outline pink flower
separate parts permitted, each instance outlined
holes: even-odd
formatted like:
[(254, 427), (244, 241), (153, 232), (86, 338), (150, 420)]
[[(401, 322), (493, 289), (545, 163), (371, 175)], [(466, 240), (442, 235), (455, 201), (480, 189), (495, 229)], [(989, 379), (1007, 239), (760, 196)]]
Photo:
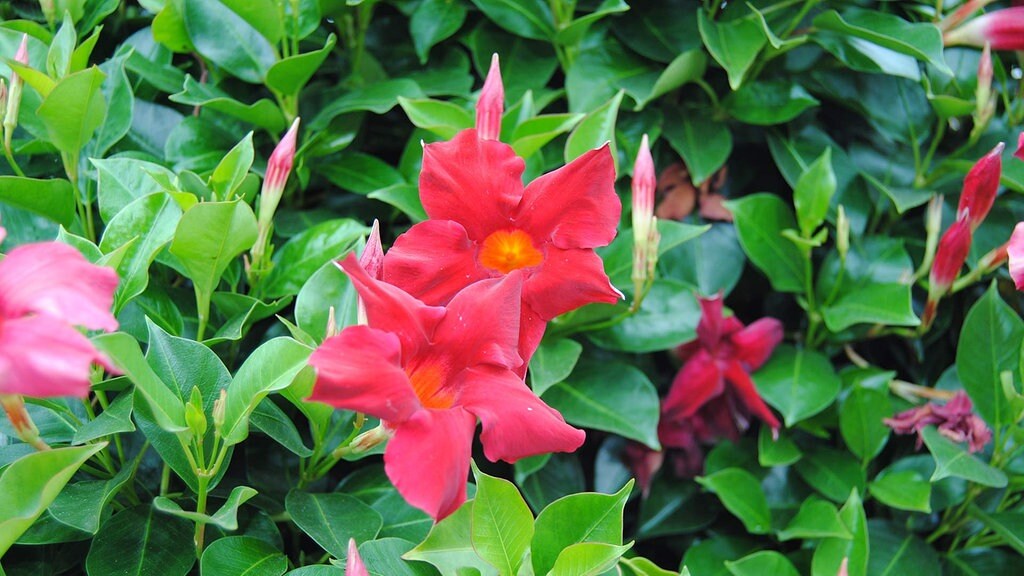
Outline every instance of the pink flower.
[(1013, 7), (990, 12), (977, 17), (958, 27), (945, 33), (943, 37), (944, 42), (947, 46), (956, 45), (966, 45), (983, 47), (987, 41), (994, 50), (1024, 50), (1024, 7)]
[(964, 183), (957, 210), (957, 220), (968, 218), (972, 234), (984, 220), (993, 206), (999, 186), (1001, 170), (1001, 157), (1004, 147), (1004, 143), (999, 143), (994, 148), (975, 163), (965, 178)]
[(1022, 133), (1018, 136), (1018, 147), (1014, 153), (1014, 157), (1020, 160), (1024, 160), (1024, 132), (1020, 132)]
[(697, 340), (679, 347), (679, 352), (685, 363), (675, 378), (662, 406), (662, 419), (673, 421), (690, 419), (701, 412), (701, 427), (694, 427), (698, 438), (717, 436), (734, 437), (745, 426), (749, 415), (755, 415), (776, 432), (781, 424), (760, 397), (749, 375), (767, 361), (775, 347), (781, 342), (783, 334), (781, 322), (772, 318), (763, 318), (746, 327), (735, 317), (723, 318), (723, 301), (720, 295), (713, 298), (701, 298), (702, 316), (697, 329)]
[(1024, 290), (1024, 222), (1016, 224), (1008, 244), (1007, 249), (1009, 272), (1018, 290)]
[(272, 219), (283, 193), (288, 178), (292, 169), (297, 145), (297, 135), (300, 121), (297, 117), (289, 129), (275, 148), (268, 160), (267, 167), (261, 190), (259, 212), (259, 221), (261, 234), (266, 234), (265, 230), (269, 230)]
[[(380, 237), (379, 222), (375, 219), (362, 254), (359, 259), (359, 263), (371, 278), (378, 280), (382, 279), (384, 254)], [(361, 299), (357, 300), (357, 316), (359, 324), (366, 324), (366, 316), (365, 307)]]
[(481, 139), (490, 140), (499, 140), (502, 120), (504, 101), (504, 93), (498, 56), (495, 52), (492, 57), (490, 69), (477, 103), (476, 126), (477, 133)]
[(897, 434), (918, 434), (917, 445), (919, 449), (922, 442), (921, 431), (928, 426), (936, 426), (938, 431), (949, 439), (959, 443), (967, 442), (970, 453), (980, 451), (992, 439), (992, 433), (981, 419), (973, 413), (973, 406), (968, 396), (962, 391), (958, 391), (945, 405), (937, 405), (930, 403), (902, 412), (891, 418), (883, 420)]
[(524, 188), (522, 178), (525, 164), (506, 143), (478, 138), (475, 129), (458, 133), (452, 141), (425, 145), (420, 182), (421, 200), (430, 220), (417, 224), (398, 238), (385, 257), (384, 279), (431, 305), (443, 305), (464, 287), (482, 279), (500, 277), (522, 269), (523, 282), (519, 353), (524, 361), (520, 374), (539, 343), (548, 320), (589, 303), (618, 301), (622, 295), (611, 285), (595, 247), (606, 245), (614, 238), (622, 207), (614, 188), (614, 165), (608, 145), (586, 153), (562, 168), (539, 177)]
[(519, 272), (477, 282), (456, 294), (446, 307), (428, 306), (393, 285), (371, 278), (351, 254), (340, 265), (349, 276), (366, 307), (368, 326), (353, 326), (326, 340), (312, 355), (309, 363), (317, 368), (317, 379), (311, 399), (378, 417), (394, 433), (384, 453), (385, 471), (405, 500), (439, 520), (454, 512), (465, 500), (471, 448), (477, 417), (482, 423), (481, 441), (488, 460), (513, 462), (527, 456), (556, 451), (573, 451), (583, 443), (585, 433), (566, 424), (559, 413), (542, 402), (514, 371), (523, 364), (517, 350), (523, 273)]
[(0, 394), (17, 394), (35, 397), (68, 396), (86, 397), (90, 389), (90, 367), (95, 361), (113, 372), (113, 366), (74, 325), (96, 330), (114, 331), (119, 326), (110, 309), (119, 279), (112, 269), (90, 264), (75, 248), (56, 242), (45, 242), (19, 246), (8, 253), (0, 264)]
[(345, 572), (346, 576), (369, 576), (367, 569), (360, 556), (354, 539), (350, 539), (348, 546), (348, 553), (346, 561), (346, 568)]
[(632, 278), (634, 285), (634, 297), (638, 299), (643, 297), (643, 290), (646, 283), (653, 274), (657, 259), (657, 251), (660, 238), (657, 228), (657, 221), (654, 215), (654, 202), (657, 183), (653, 160), (649, 148), (646, 133), (642, 138), (640, 149), (635, 162), (632, 183), (632, 225), (634, 236), (634, 252)]

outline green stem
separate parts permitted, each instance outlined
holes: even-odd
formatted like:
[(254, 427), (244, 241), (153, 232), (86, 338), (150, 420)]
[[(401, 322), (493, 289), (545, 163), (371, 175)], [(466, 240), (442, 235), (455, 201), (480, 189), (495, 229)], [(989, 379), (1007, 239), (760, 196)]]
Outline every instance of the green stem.
[(5, 157), (8, 163), (14, 171), (19, 177), (26, 177), (25, 173), (22, 170), (18, 164), (15, 160), (9, 147), (3, 145), (4, 153)]
[[(207, 497), (209, 477), (201, 474), (198, 477), (197, 504), (196, 512), (199, 514), (206, 514)], [(201, 558), (203, 549), (205, 533), (205, 522), (197, 520), (195, 529), (194, 540), (197, 558)]]

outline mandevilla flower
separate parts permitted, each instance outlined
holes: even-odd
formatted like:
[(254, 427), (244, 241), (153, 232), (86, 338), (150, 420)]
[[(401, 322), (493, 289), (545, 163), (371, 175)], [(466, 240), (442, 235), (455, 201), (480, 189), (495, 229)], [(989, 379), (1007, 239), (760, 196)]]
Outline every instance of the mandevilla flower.
[(972, 234), (985, 219), (993, 206), (999, 186), (1001, 170), (1001, 157), (1004, 147), (1004, 143), (999, 143), (994, 148), (975, 163), (965, 178), (958, 206), (957, 215), (958, 220), (967, 218)]
[(657, 220), (654, 216), (654, 203), (657, 184), (653, 159), (649, 149), (647, 135), (644, 133), (634, 167), (632, 185), (632, 225), (634, 236), (634, 252), (632, 278), (634, 285), (634, 298), (638, 299), (642, 298), (644, 287), (648, 280), (652, 276), (658, 255), (657, 252), (660, 236), (657, 230)]
[[(6, 109), (3, 118), (4, 144), (7, 151), (11, 151), (11, 144), (14, 131), (17, 127), (24, 81), (16, 72), (12, 72), (6, 102)], [(24, 34), (20, 45), (15, 55), (15, 62), (27, 66), (29, 62), (27, 45), (28, 35)]]
[(476, 110), (476, 127), (478, 136), (482, 139), (489, 140), (499, 140), (504, 103), (504, 93), (498, 55), (493, 54), (490, 69), (479, 97)]
[(477, 417), (483, 424), (481, 439), (487, 459), (511, 462), (540, 453), (575, 450), (583, 443), (585, 433), (566, 424), (559, 413), (540, 400), (514, 371), (524, 363), (517, 352), (523, 273), (514, 271), (499, 278), (480, 280), (457, 293), (445, 307), (426, 305), (395, 286), (371, 278), (351, 253), (340, 265), (349, 276), (366, 307), (368, 326), (353, 326), (326, 340), (312, 355), (309, 362), (317, 369), (317, 378), (311, 399), (378, 417), (393, 434), (383, 455), (386, 473), (407, 501), (439, 520), (454, 512), (465, 500), (471, 447)]
[(369, 576), (367, 569), (359, 553), (354, 539), (350, 539), (348, 545), (348, 552), (346, 560), (346, 565), (345, 576)]
[(992, 439), (992, 433), (981, 419), (973, 413), (973, 406), (969, 397), (962, 391), (958, 391), (945, 405), (937, 405), (930, 403), (904, 411), (891, 418), (883, 420), (896, 434), (918, 434), (917, 445), (919, 449), (922, 442), (921, 431), (928, 426), (936, 426), (938, 432), (955, 442), (961, 443), (966, 442), (970, 452), (980, 451)]
[(966, 23), (944, 33), (943, 40), (946, 46), (959, 45), (966, 45), (983, 47), (987, 41), (994, 50), (1024, 50), (1024, 7), (1012, 7), (987, 13), (972, 19)]

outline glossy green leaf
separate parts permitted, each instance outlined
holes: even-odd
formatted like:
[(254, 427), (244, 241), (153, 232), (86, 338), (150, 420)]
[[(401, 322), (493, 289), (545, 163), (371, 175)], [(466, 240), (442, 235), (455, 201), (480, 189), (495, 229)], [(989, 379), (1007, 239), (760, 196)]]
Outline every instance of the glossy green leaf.
[(569, 546), (562, 550), (548, 576), (598, 576), (613, 568), (623, 554), (632, 547), (632, 542), (622, 545), (618, 545), (595, 542), (584, 542)]
[(943, 55), (943, 44), (940, 30), (934, 23), (911, 23), (893, 14), (857, 9), (849, 9), (841, 15), (834, 10), (827, 11), (814, 18), (813, 23), (815, 27), (860, 38), (898, 52), (912, 56), (929, 64), (944, 74), (952, 74)]
[(539, 396), (552, 386), (565, 380), (573, 371), (582, 352), (582, 346), (574, 340), (567, 338), (543, 341), (530, 361), (530, 383), (534, 393)]
[[(985, 295), (972, 306), (964, 322), (956, 352), (957, 373), (978, 414), (995, 428), (1008, 421), (1007, 402), (1002, 386), (1000, 375), (1003, 371), (1015, 372), (1018, 366), (1018, 355), (1024, 336), (1024, 323), (1016, 312), (1002, 300), (994, 282)], [(1019, 382), (1019, 375), (1013, 378)]]
[(70, 72), (72, 55), (77, 43), (77, 34), (69, 12), (64, 12), (61, 25), (51, 42), (46, 57), (46, 71), (53, 78), (62, 78)]
[(117, 494), (132, 478), (132, 467), (124, 467), (113, 477), (108, 480), (88, 480), (67, 485), (48, 508), (48, 512), (53, 518), (61, 523), (89, 534), (94, 534), (98, 531), (108, 506)]
[(853, 535), (853, 539), (835, 538), (827, 538), (822, 540), (815, 551), (812, 563), (812, 576), (833, 576), (839, 572), (839, 567), (845, 558), (848, 562), (848, 576), (868, 576), (867, 568), (869, 556), (869, 539), (868, 528), (862, 502), (857, 492), (853, 491), (840, 510), (840, 516), (849, 532)]
[(841, 382), (828, 358), (817, 352), (810, 350), (781, 346), (774, 351), (771, 359), (752, 376), (759, 392), (767, 403), (781, 412), (788, 427), (819, 413), (831, 404), (840, 390)]
[[(597, 250), (605, 264), (605, 270), (613, 284), (624, 287), (631, 286), (631, 274), (634, 242), (632, 229), (620, 232), (610, 246)], [(710, 226), (698, 226), (665, 219), (660, 219), (657, 223), (658, 231), (661, 237), (658, 247), (659, 258), (663, 257), (672, 250), (697, 238), (709, 230)]]
[(654, 478), (647, 496), (641, 502), (639, 520), (636, 535), (639, 540), (675, 535), (692, 533), (706, 527), (714, 521), (720, 510), (714, 503), (715, 497), (701, 492), (695, 483), (681, 483), (666, 475), (659, 475)]
[(512, 135), (511, 145), (518, 156), (528, 159), (540, 150), (549, 142), (558, 136), (573, 129), (585, 116), (581, 114), (546, 114), (529, 119), (517, 125)]
[(312, 455), (313, 450), (306, 446), (295, 424), (290, 417), (269, 398), (264, 398), (250, 415), (250, 422), (253, 427), (267, 435), (299, 457), (306, 458)]
[(196, 106), (225, 114), (262, 128), (274, 134), (281, 133), (287, 126), (287, 122), (279, 107), (271, 100), (262, 98), (252, 103), (241, 102), (213, 85), (199, 82), (190, 76), (186, 76), (183, 85), (179, 87), (181, 91), (168, 97), (171, 101), (188, 106)]
[(477, 554), (472, 543), (473, 512), (474, 500), (468, 500), (453, 514), (443, 519), (432, 527), (426, 539), (412, 550), (403, 555), (404, 559), (421, 561), (431, 563), (444, 576), (460, 576), (466, 568), (477, 570), (481, 576), (498, 576), (497, 570)]
[[(655, 76), (645, 75), (636, 77), (636, 82), (628, 82), (623, 84), (623, 88), (637, 101), (634, 111), (643, 110), (646, 105), (688, 83), (702, 79), (707, 65), (707, 58), (704, 52), (700, 50), (690, 50), (679, 55), (663, 70)], [(651, 78), (655, 78), (653, 83), (649, 83)]]
[(771, 513), (759, 481), (747, 471), (740, 468), (727, 468), (710, 475), (696, 478), (697, 482), (718, 496), (727, 510), (742, 521), (748, 532), (755, 534), (767, 534), (771, 528)]
[(770, 574), (774, 576), (800, 576), (790, 560), (780, 553), (773, 551), (760, 551), (733, 562), (725, 562), (729, 572), (735, 576), (756, 576)]
[(119, 394), (96, 418), (84, 423), (77, 429), (73, 440), (73, 444), (81, 444), (109, 435), (134, 431), (135, 427), (131, 420), (133, 394), (130, 390)]
[(399, 538), (382, 538), (365, 542), (359, 546), (359, 552), (370, 576), (436, 576), (436, 571), (427, 564), (414, 561), (408, 561), (402, 560), (402, 556), (414, 548), (415, 543)]
[(370, 193), (368, 197), (388, 204), (400, 210), (414, 223), (421, 222), (428, 219), (420, 199), (417, 186), (410, 184), (401, 183), (392, 185)]
[(795, 464), (795, 470), (809, 485), (826, 497), (836, 502), (842, 502), (855, 488), (860, 494), (864, 491), (866, 483), (865, 473), (858, 462), (849, 456), (846, 452), (819, 446), (807, 451), (802, 459)]
[(781, 530), (778, 535), (781, 541), (796, 539), (830, 538), (851, 539), (852, 535), (840, 517), (837, 508), (831, 503), (821, 500), (810, 498), (803, 503), (795, 516), (790, 520), (785, 529)]
[(336, 326), (341, 329), (356, 323), (357, 295), (347, 275), (332, 261), (323, 265), (302, 287), (296, 299), (295, 316), (299, 327), (318, 340), (322, 340), (326, 333), (330, 308), (334, 308)]
[(107, 112), (107, 105), (101, 89), (105, 75), (96, 66), (70, 75), (58, 82), (44, 99), (36, 114), (46, 127), (49, 139), (60, 151), (76, 157), (79, 152), (92, 137), (98, 127), (102, 124)]
[(411, 123), (418, 127), (433, 133), (443, 139), (450, 139), (460, 131), (474, 126), (473, 116), (463, 108), (449, 102), (430, 99), (410, 99), (399, 95), (398, 102), (406, 113)]
[(731, 133), (727, 125), (712, 119), (709, 114), (685, 114), (679, 109), (668, 110), (664, 127), (664, 135), (670, 144), (683, 158), (690, 173), (690, 177), (695, 185), (701, 185), (724, 165), (731, 153), (733, 143)]
[(291, 56), (275, 62), (268, 70), (265, 82), (268, 87), (285, 95), (294, 95), (299, 93), (311, 79), (330, 54), (336, 43), (336, 36), (332, 33), (326, 40), (323, 48), (310, 52)]
[(321, 173), (337, 186), (343, 189), (357, 194), (366, 195), (392, 185), (405, 183), (405, 179), (397, 169), (377, 157), (361, 153), (350, 153), (342, 156), (328, 166), (322, 168)]
[(794, 119), (807, 109), (817, 106), (820, 102), (800, 85), (777, 81), (759, 81), (745, 84), (726, 98), (723, 105), (733, 117), (744, 123), (765, 126), (784, 123)]
[(91, 163), (96, 167), (98, 174), (98, 197), (100, 217), (108, 224), (114, 216), (134, 200), (164, 190), (159, 182), (172, 180), (175, 176), (172, 172), (157, 164), (132, 158), (114, 158), (110, 159), (90, 159)]
[(612, 156), (616, 161), (615, 128), (621, 102), (624, 93), (621, 91), (609, 101), (587, 114), (576, 126), (566, 141), (565, 150), (565, 162), (570, 162), (578, 157), (591, 150), (609, 143)]
[(378, 82), (361, 88), (349, 91), (323, 108), (313, 119), (308, 126), (315, 130), (320, 130), (326, 127), (336, 117), (342, 114), (357, 111), (369, 111), (379, 114), (383, 114), (391, 110), (398, 102), (398, 97), (415, 98), (422, 98), (426, 96), (417, 84), (412, 80), (401, 78)]
[(234, 199), (233, 195), (246, 177), (254, 159), (254, 150), (252, 140), (253, 134), (250, 132), (231, 149), (218, 164), (209, 178), (208, 184), (213, 193), (213, 198), (227, 201)]
[(497, 568), (500, 574), (517, 574), (534, 534), (534, 524), (533, 515), (514, 484), (503, 479), (490, 476), (479, 471), (474, 464), (473, 471), (477, 487), (477, 492), (472, 511), (472, 540), (473, 546), (479, 556)]
[(758, 462), (762, 467), (783, 466), (795, 463), (803, 457), (803, 453), (787, 435), (779, 434), (777, 438), (772, 438), (773, 434), (769, 427), (763, 425), (758, 432)]
[(144, 576), (152, 574), (171, 576), (185, 576), (191, 569), (195, 561), (192, 524), (183, 520), (161, 514), (149, 505), (141, 505), (119, 512), (104, 523), (91, 545), (85, 561), (85, 567), (88, 574), (98, 576)]
[(75, 218), (75, 205), (74, 192), (70, 182), (63, 179), (48, 179), (26, 178), (14, 176), (0, 176), (0, 202), (28, 210), (46, 217), (66, 227), (70, 227)]
[(92, 339), (97, 348), (113, 360), (115, 364), (133, 383), (137, 392), (141, 394), (151, 409), (156, 422), (161, 428), (169, 432), (176, 433), (187, 429), (182, 400), (157, 375), (143, 357), (137, 341), (132, 337), (122, 332), (103, 334)]
[(798, 181), (794, 189), (794, 202), (797, 218), (802, 234), (806, 237), (810, 237), (813, 233), (824, 221), (827, 214), (832, 197), (836, 190), (836, 178), (832, 168), (831, 155), (831, 148), (826, 148), (824, 153), (805, 171)]
[(426, 64), (431, 47), (456, 33), (465, 21), (467, 10), (463, 3), (447, 0), (425, 0), (416, 8), (410, 19), (410, 32), (416, 52), (421, 64)]
[(1007, 485), (1007, 477), (1004, 472), (983, 462), (975, 456), (970, 454), (965, 448), (954, 443), (945, 437), (931, 425), (921, 430), (921, 436), (935, 460), (936, 468), (930, 480), (932, 483), (947, 477), (954, 477), (963, 478), (981, 485), (999, 488)]
[(871, 496), (887, 506), (897, 509), (927, 513), (931, 513), (931, 484), (916, 471), (905, 470), (881, 474), (869, 484)]
[(359, 542), (373, 539), (379, 532), (383, 521), (378, 513), (355, 497), (340, 493), (322, 494), (313, 494), (298, 490), (291, 490), (285, 502), (285, 507), (297, 525), (326, 551), (336, 558), (345, 558), (347, 554), (348, 540), (352, 538)]
[(759, 23), (753, 19), (738, 19), (725, 22), (714, 22), (701, 10), (698, 15), (698, 22), (700, 35), (712, 57), (726, 70), (731, 88), (736, 91), (742, 84), (744, 75), (756, 59), (759, 52), (766, 43), (766, 37), (762, 34)]
[(727, 202), (726, 205), (733, 214), (741, 245), (753, 264), (759, 268), (769, 279), (774, 289), (783, 292), (802, 292), (805, 288), (805, 278), (804, 257), (798, 247), (782, 236), (783, 230), (797, 228), (796, 219), (788, 205), (778, 197), (767, 193), (757, 193), (738, 200)]
[(659, 567), (653, 562), (640, 556), (632, 558), (620, 558), (619, 565), (627, 567), (630, 572), (635, 576), (676, 576), (679, 574), (689, 574), (684, 566), (683, 572), (679, 573), (663, 569)]
[(576, 494), (559, 499), (548, 506), (537, 516), (531, 549), (531, 560), (535, 574), (544, 574), (555, 567), (562, 551), (578, 543), (591, 542), (619, 546), (622, 542), (623, 509), (633, 486), (632, 480), (615, 494), (609, 495), (592, 493)]
[(941, 574), (941, 569), (936, 551), (921, 539), (882, 520), (873, 520), (869, 523), (870, 543), (870, 554), (867, 570), (868, 574)]
[(347, 253), (353, 250), (360, 238), (369, 231), (365, 226), (352, 219), (336, 219), (324, 222), (310, 228), (292, 238), (274, 254), (274, 265), (262, 288), (264, 297), (275, 298), (298, 293), (306, 282), (323, 266), (329, 262), (342, 259)]
[(262, 540), (246, 536), (231, 536), (214, 541), (203, 551), (200, 573), (204, 576), (282, 576), (288, 568), (288, 558), (273, 546)]
[(259, 84), (263, 82), (269, 69), (276, 59), (273, 47), (267, 39), (249, 23), (218, 0), (183, 0), (183, 18), (188, 35), (197, 51), (212, 62), (223, 68), (236, 77), (252, 84)]
[[(920, 66), (912, 56), (905, 55), (885, 47), (851, 35), (819, 29), (808, 37), (853, 70), (870, 73), (879, 73), (902, 77), (917, 81), (921, 78)], [(973, 110), (973, 102), (970, 109)]]
[(518, 36), (538, 40), (546, 40), (552, 38), (555, 32), (554, 21), (549, 5), (541, 0), (471, 0), (492, 22)]
[(847, 447), (865, 462), (877, 456), (884, 446), (889, 436), (890, 430), (883, 422), (883, 418), (891, 417), (892, 409), (888, 394), (884, 391), (859, 387), (855, 387), (841, 404), (840, 411), (840, 430)]
[(212, 515), (198, 513), (184, 510), (175, 502), (169, 498), (161, 496), (154, 499), (153, 507), (160, 512), (198, 523), (214, 524), (228, 531), (233, 531), (238, 529), (237, 513), (240, 506), (257, 494), (257, 490), (244, 486), (236, 486), (231, 492), (223, 505)]
[(984, 511), (974, 504), (969, 507), (970, 514), (1002, 538), (1004, 542), (1020, 554), (1024, 554), (1024, 513), (1018, 512), (1002, 512), (990, 514)]

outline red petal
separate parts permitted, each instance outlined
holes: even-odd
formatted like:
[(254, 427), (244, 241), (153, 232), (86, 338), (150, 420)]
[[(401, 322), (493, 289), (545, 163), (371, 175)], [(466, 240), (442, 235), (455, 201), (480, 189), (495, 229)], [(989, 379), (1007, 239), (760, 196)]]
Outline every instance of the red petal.
[(930, 283), (929, 300), (933, 300), (932, 293), (938, 294), (940, 298), (955, 280), (964, 264), (968, 255), (972, 241), (972, 236), (969, 219), (963, 218), (953, 223), (941, 237), (937, 248), (929, 278)]
[(424, 511), (437, 521), (451, 514), (466, 500), (466, 485), (470, 466), (471, 448), (476, 421), (474, 416), (460, 407), (445, 410), (419, 410), (396, 428), (394, 436), (389, 442), (384, 455), (386, 473), (399, 492), (410, 504)]
[(481, 439), (486, 457), (492, 461), (502, 460), (511, 463), (528, 456), (552, 452), (572, 452), (581, 446), (585, 438), (585, 433), (567, 424), (561, 414), (546, 404), (530, 390), (522, 380), (509, 371), (490, 367), (479, 367), (463, 372), (463, 387), (459, 400), (460, 405), (480, 418), (483, 428)]
[(700, 297), (698, 299), (702, 312), (696, 331), (698, 339), (703, 346), (710, 350), (715, 349), (721, 340), (723, 333), (723, 315), (724, 299), (720, 294), (710, 298)]
[(523, 288), (524, 300), (542, 319), (547, 320), (587, 304), (599, 302), (613, 304), (619, 301), (622, 297), (621, 293), (613, 287), (604, 271), (602, 259), (589, 249), (560, 249), (549, 245), (546, 249), (545, 261), (542, 266), (527, 278)]
[(434, 351), (449, 356), (450, 360), (446, 362), (455, 372), (481, 364), (487, 364), (513, 370), (523, 364), (518, 352), (521, 294), (523, 281), (521, 273), (514, 271), (504, 278), (483, 280), (473, 284), (456, 294), (447, 307), (447, 313), (436, 329), (433, 339)]
[(523, 302), (520, 317), (520, 328), (518, 350), (523, 361), (522, 365), (513, 370), (520, 378), (524, 378), (530, 361), (542, 340), (547, 326), (547, 321), (542, 319), (527, 303)]
[(421, 406), (401, 365), (401, 345), (396, 335), (366, 326), (352, 326), (344, 330), (338, 335), (327, 339), (311, 355), (309, 363), (316, 368), (317, 378), (310, 400), (323, 402), (333, 406), (368, 414), (390, 422), (401, 422)]
[(725, 377), (730, 383), (740, 399), (750, 411), (754, 415), (770, 426), (774, 431), (780, 429), (780, 424), (775, 416), (761, 398), (748, 374), (738, 362), (730, 362), (726, 368)]
[(18, 394), (34, 397), (73, 396), (84, 397), (89, 393), (91, 366), (94, 362), (109, 366), (108, 361), (83, 334), (62, 321), (46, 315), (37, 315), (28, 317), (3, 320), (0, 330), (0, 394)]
[(61, 319), (70, 324), (83, 326), (90, 329), (117, 330), (118, 324), (110, 311), (118, 281), (117, 273), (110, 268), (97, 266), (89, 262), (73, 247), (57, 242), (44, 242), (20, 246), (10, 251), (0, 264), (0, 304), (6, 317), (16, 317), (29, 313), (46, 314)]
[(963, 188), (958, 206), (957, 219), (967, 216), (970, 221), (972, 230), (977, 228), (985, 218), (991, 209), (995, 200), (1000, 181), (1001, 165), (1001, 154), (1004, 148), (1004, 143), (998, 143), (996, 147), (976, 162), (965, 178)]
[(615, 175), (614, 164), (608, 144), (588, 152), (570, 163), (531, 182), (526, 189), (516, 217), (517, 225), (539, 241), (552, 243), (559, 248), (593, 248), (609, 244), (615, 236), (621, 213), (621, 202), (614, 189)]
[(456, 221), (463, 225), (471, 239), (481, 241), (492, 232), (510, 227), (512, 214), (523, 195), (522, 174), (525, 167), (524, 161), (515, 154), (511, 147), (498, 141), (478, 139), (476, 130), (461, 131), (450, 141), (425, 145), (420, 178), (420, 195), (425, 210), (431, 219)]
[(740, 331), (733, 334), (730, 339), (735, 348), (734, 353), (735, 359), (743, 363), (748, 370), (753, 371), (761, 367), (771, 355), (774, 349), (783, 340), (783, 326), (781, 322), (773, 318), (761, 318)]
[(403, 354), (407, 359), (417, 355), (423, 346), (428, 345), (430, 338), (438, 323), (445, 316), (444, 308), (426, 305), (396, 286), (371, 278), (361, 266), (354, 255), (350, 253), (339, 265), (348, 275), (360, 296), (365, 307), (369, 325), (374, 328), (395, 334), (401, 342)]
[(724, 383), (720, 369), (715, 362), (706, 351), (702, 350), (692, 357), (677, 374), (663, 403), (662, 413), (663, 417), (675, 419), (688, 417), (692, 415), (709, 400), (723, 393), (724, 389)]
[(1018, 138), (1018, 145), (1016, 150), (1013, 156), (1019, 160), (1024, 160), (1024, 132), (1021, 132)]
[(1018, 290), (1024, 290), (1024, 222), (1016, 224), (1007, 247), (1009, 272)]
[(491, 275), (478, 264), (476, 256), (477, 246), (467, 237), (466, 230), (459, 224), (449, 220), (432, 220), (417, 224), (398, 238), (386, 255), (384, 261), (384, 280), (399, 287), (425, 302), (434, 305), (444, 305), (461, 289), (481, 279), (487, 278)]

